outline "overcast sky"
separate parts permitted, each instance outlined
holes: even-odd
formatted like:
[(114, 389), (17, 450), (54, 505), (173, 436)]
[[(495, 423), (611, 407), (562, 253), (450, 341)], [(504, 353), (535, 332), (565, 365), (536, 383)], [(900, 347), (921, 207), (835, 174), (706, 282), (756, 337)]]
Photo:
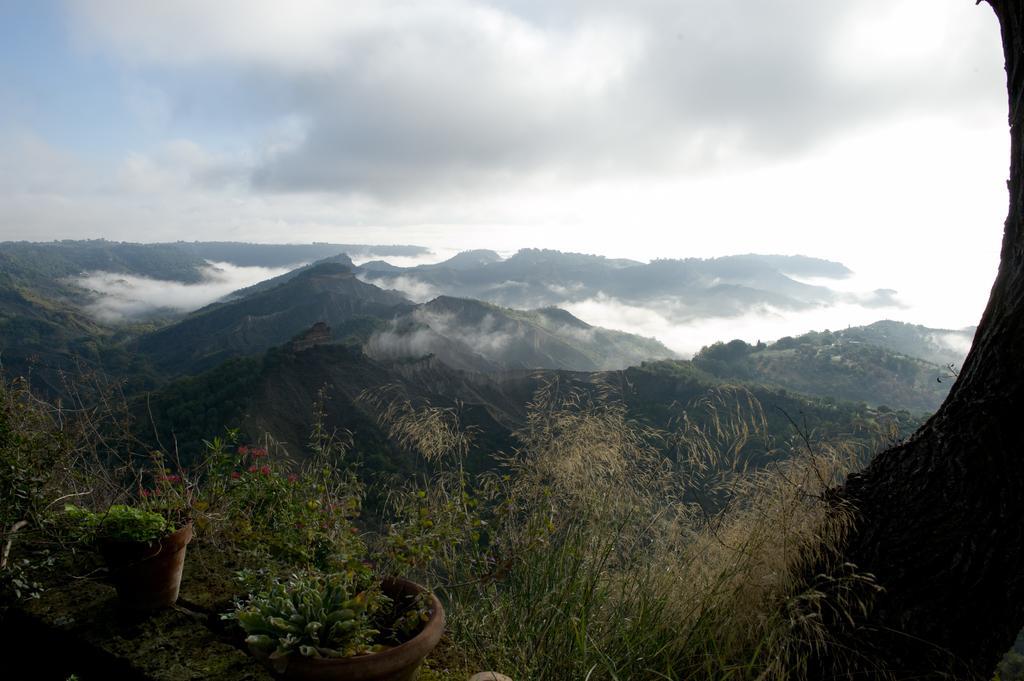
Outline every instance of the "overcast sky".
[(0, 239), (97, 238), (138, 241), (227, 239), (268, 242), (328, 241), (420, 244), (440, 249), (547, 247), (633, 258), (708, 256), (745, 252), (798, 253), (840, 260), (858, 272), (861, 282), (898, 289), (913, 305), (909, 320), (952, 327), (976, 322), (994, 274), (1006, 198), (1008, 143), (1004, 81), (997, 23), (989, 9), (970, 0), (461, 0), (383, 1), (176, 0), (172, 2), (6, 0), (0, 3)]

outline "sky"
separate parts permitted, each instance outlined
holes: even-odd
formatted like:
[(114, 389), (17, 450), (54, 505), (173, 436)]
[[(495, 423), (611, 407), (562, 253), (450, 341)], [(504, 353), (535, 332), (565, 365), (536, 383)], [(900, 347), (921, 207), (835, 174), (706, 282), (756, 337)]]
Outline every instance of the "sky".
[(951, 328), (977, 323), (994, 275), (1005, 213), (1009, 139), (999, 29), (991, 10), (970, 0), (629, 0), (437, 0), (177, 1), (167, 2), (4, 0), (0, 3), (0, 239), (235, 240), (266, 242), (413, 243), (443, 251), (543, 247), (639, 259), (757, 253), (803, 254), (841, 261), (857, 273), (852, 288), (893, 287), (906, 302), (905, 320)]

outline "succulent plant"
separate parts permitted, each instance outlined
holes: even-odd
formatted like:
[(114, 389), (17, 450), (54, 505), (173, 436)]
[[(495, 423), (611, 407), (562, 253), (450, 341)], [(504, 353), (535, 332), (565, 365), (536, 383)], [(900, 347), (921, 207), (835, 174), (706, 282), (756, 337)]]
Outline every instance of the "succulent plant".
[(375, 617), (390, 607), (392, 601), (381, 592), (379, 582), (349, 573), (324, 574), (311, 572), (293, 575), (286, 583), (273, 582), (267, 590), (252, 595), (229, 616), (237, 620), (248, 636), (245, 640), (253, 649), (268, 655), (272, 662), (283, 661), (291, 654), (328, 658), (346, 657), (375, 652), (374, 638), (380, 633), (374, 625)]

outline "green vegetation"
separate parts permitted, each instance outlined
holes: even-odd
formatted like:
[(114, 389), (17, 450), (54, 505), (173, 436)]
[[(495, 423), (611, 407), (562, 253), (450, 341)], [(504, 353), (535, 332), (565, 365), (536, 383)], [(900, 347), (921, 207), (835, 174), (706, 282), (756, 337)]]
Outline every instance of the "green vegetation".
[(1018, 636), (1013, 647), (1006, 654), (1000, 662), (996, 670), (996, 674), (993, 681), (1024, 681), (1024, 630)]
[(43, 243), (27, 242), (0, 242), (0, 254), (7, 259), (3, 269), (18, 275), (33, 283), (56, 282), (64, 278), (77, 276), (85, 272), (102, 271), (123, 273), (159, 279), (193, 283), (201, 280), (201, 269), (206, 263), (202, 258), (172, 244), (144, 244), (96, 240), (68, 240)]
[(121, 541), (150, 542), (160, 538), (176, 530), (174, 525), (159, 513), (122, 504), (116, 504), (102, 512), (92, 512), (73, 505), (66, 505), (65, 511), (71, 521), (75, 523), (89, 536), (99, 539), (109, 539)]
[[(198, 556), (227, 555), (234, 595), (254, 594), (237, 609), (240, 624), (268, 654), (341, 654), (373, 645), (392, 623), (371, 614), (385, 612), (363, 560), (373, 557), (373, 575), (402, 573), (427, 585), (443, 599), (449, 618), (449, 641), (429, 670), (433, 679), (464, 679), (470, 670), (496, 669), (517, 678), (800, 679), (813, 652), (831, 646), (822, 618), (869, 605), (875, 589), (869, 577), (833, 560), (847, 521), (822, 496), (892, 433), (864, 422), (860, 439), (829, 443), (817, 433), (796, 431), (781, 439), (769, 432), (767, 412), (753, 392), (720, 385), (691, 364), (667, 363), (635, 372), (633, 380), (700, 387), (700, 396), (686, 402), (671, 429), (655, 428), (634, 416), (636, 407), (593, 390), (576, 390), (549, 380), (534, 396), (512, 449), (494, 455), (495, 466), (475, 472), (464, 465), (479, 433), (465, 427), (458, 410), (392, 399), (375, 412), (393, 442), (431, 464), (399, 487), (390, 483), (379, 517), (359, 519), (364, 490), (354, 472), (354, 440), (327, 425), (324, 396), (313, 419), (309, 459), (294, 461), (272, 441), (246, 445), (236, 432), (209, 441), (186, 474), (167, 453), (158, 460), (126, 440), (121, 448), (99, 450), (89, 432), (110, 432), (110, 423), (82, 427), (83, 414), (64, 414), (27, 393), (23, 384), (4, 385), (3, 462), (27, 474), (4, 477), (0, 497), (4, 520), (31, 517), (33, 533), (5, 533), (15, 559), (0, 572), (9, 585), (16, 561), (38, 559), (39, 539), (60, 536), (58, 500), (69, 495), (95, 515), (135, 515), (118, 504), (151, 504), (156, 489), (190, 490)], [(1011, 657), (1000, 670), (1004, 681), (1013, 678)], [(45, 584), (48, 568), (36, 561), (33, 570)], [(365, 598), (365, 612), (349, 604)], [(132, 472), (110, 474), (125, 464)], [(24, 598), (7, 588), (5, 598)], [(112, 459), (121, 449), (132, 456)]]
[[(263, 593), (243, 608), (254, 635), (270, 635), (266, 625), (283, 632), (271, 610), (314, 606), (317, 598), (339, 606), (365, 589), (359, 578), (344, 593), (326, 588), (335, 575), (360, 575), (367, 555), (375, 558), (375, 574), (406, 574), (437, 590), (449, 611), (453, 678), (469, 669), (496, 668), (519, 678), (779, 678), (799, 669), (808, 643), (828, 645), (819, 624), (822, 608), (849, 608), (871, 593), (869, 579), (829, 563), (830, 545), (842, 535), (842, 518), (828, 513), (817, 493), (836, 481), (859, 453), (843, 449), (790, 450), (784, 442), (769, 458), (785, 462), (769, 470), (738, 466), (738, 455), (750, 441), (776, 447), (760, 427), (755, 400), (742, 409), (717, 413), (714, 427), (687, 426), (672, 434), (633, 422), (624, 405), (550, 386), (536, 394), (514, 451), (498, 456), (499, 468), (472, 474), (464, 465), (475, 434), (463, 428), (456, 411), (396, 401), (380, 411), (381, 422), (397, 444), (420, 455), (432, 465), (404, 487), (393, 488), (381, 518), (360, 527), (357, 518), (362, 489), (347, 462), (348, 441), (325, 427), (321, 407), (309, 445), (315, 456), (301, 463), (290, 461), (272, 441), (261, 446), (238, 444), (235, 434), (211, 441), (191, 469), (169, 474), (167, 464), (145, 455), (122, 461), (135, 470), (115, 479), (66, 447), (65, 458), (87, 486), (75, 495), (79, 504), (99, 515), (123, 512), (106, 499), (143, 506), (163, 484), (190, 490), (196, 529), (195, 550), (225, 552), (249, 576), (249, 593)], [(849, 582), (850, 602), (822, 604), (798, 577), (809, 559), (828, 566), (819, 578)], [(301, 643), (285, 637), (257, 642), (282, 652), (309, 644), (321, 655), (365, 643), (371, 629), (383, 630), (373, 619), (356, 639), (319, 638)], [(64, 497), (69, 491), (56, 484), (39, 501)], [(666, 458), (664, 443), (670, 439), (685, 458)], [(52, 525), (57, 512), (47, 505), (38, 522)], [(47, 433), (56, 422), (45, 421), (24, 426)], [(339, 621), (353, 608), (331, 607)], [(285, 574), (308, 575), (288, 587)], [(326, 614), (308, 619), (325, 625)]]
[(390, 599), (381, 592), (379, 582), (374, 581), (368, 570), (357, 573), (308, 574), (294, 575), (286, 582), (276, 582), (267, 589), (251, 596), (230, 616), (236, 619), (248, 635), (244, 642), (267, 656), (273, 663), (294, 654), (318, 658), (348, 657), (374, 652), (380, 648), (375, 639), (381, 633), (375, 622), (390, 606)]
[(203, 442), (210, 434), (237, 427), (246, 405), (259, 384), (259, 379), (266, 363), (274, 361), (274, 354), (269, 354), (265, 359), (241, 358), (229, 360), (209, 371), (194, 377), (188, 377), (169, 383), (158, 392), (139, 400), (136, 410), (140, 415), (138, 436), (149, 440), (155, 432), (157, 440), (176, 443), (177, 450), (188, 453), (187, 460), (203, 451)]
[[(907, 437), (950, 386), (943, 368), (896, 351), (930, 330), (867, 326), (886, 348), (847, 332), (816, 333), (753, 346), (739, 340), (707, 347), (691, 361), (652, 361), (620, 372), (492, 371), (495, 367), (609, 367), (610, 358), (652, 356), (655, 343), (591, 327), (558, 309), (516, 312), (476, 301), (441, 298), (410, 313), (410, 327), (389, 320), (412, 309), (399, 296), (368, 286), (336, 263), (309, 268), (280, 286), (198, 312), (176, 326), (106, 329), (80, 314), (73, 289), (38, 278), (89, 262), (140, 268), (152, 252), (99, 243), (88, 260), (49, 256), (33, 271), (22, 246), (0, 245), (0, 347), (6, 367), (25, 374), (62, 401), (40, 399), (25, 379), (0, 383), (0, 596), (7, 604), (41, 593), (55, 563), (83, 560), (61, 508), (73, 503), (80, 527), (125, 538), (153, 539), (194, 518), (194, 550), (222, 567), (229, 597), (254, 594), (238, 611), (239, 622), (269, 655), (333, 655), (365, 650), (393, 625), (374, 616), (384, 611), (377, 591), (381, 574), (409, 575), (439, 593), (449, 613), (449, 642), (431, 678), (464, 678), (470, 670), (489, 668), (530, 679), (799, 679), (814, 652), (834, 646), (822, 622), (870, 604), (874, 588), (870, 577), (834, 560), (848, 519), (825, 502), (825, 492), (884, 445)], [(432, 327), (424, 313), (435, 314), (445, 356), (373, 360), (362, 353), (362, 344), (389, 331), (410, 337)], [(124, 384), (72, 387), (63, 372), (77, 361), (125, 376)], [(287, 340), (322, 317), (330, 309), (335, 343), (299, 349)], [(151, 262), (152, 276), (168, 276), (189, 259)], [(485, 356), (483, 337), (512, 339), (495, 357)], [(516, 265), (544, 267), (549, 254), (523, 253)], [(1002, 681), (1017, 678), (1013, 653), (999, 668)], [(681, 263), (651, 264), (672, 274)], [(606, 261), (608, 271), (632, 264)]]
[(843, 332), (810, 332), (796, 338), (786, 337), (771, 345), (750, 345), (741, 340), (714, 344), (702, 349), (692, 360), (696, 367), (719, 378), (759, 382), (811, 395), (928, 413), (933, 412), (945, 397), (952, 383), (950, 370), (917, 358), (848, 338)]
[[(520, 447), (505, 458), (501, 470), (471, 477), (460, 465), (471, 436), (460, 429), (455, 412), (399, 405), (385, 415), (395, 437), (439, 466), (436, 473), (410, 484), (403, 494), (394, 494), (395, 518), (385, 536), (396, 568), (412, 573), (441, 593), (448, 607), (451, 637), (471, 668), (498, 669), (516, 678), (667, 679), (796, 678), (813, 647), (829, 645), (821, 620), (824, 610), (859, 607), (874, 592), (869, 578), (830, 561), (831, 548), (842, 536), (845, 519), (830, 512), (819, 495), (862, 455), (854, 447), (818, 447), (812, 452), (784, 448), (770, 457), (785, 462), (771, 469), (748, 469), (739, 464), (739, 454), (750, 441), (776, 446), (758, 426), (757, 406), (718, 414), (714, 424), (669, 434), (631, 421), (625, 407), (551, 389), (536, 395), (526, 426), (518, 432)], [(801, 577), (809, 561), (825, 567), (816, 579), (846, 585), (844, 601), (827, 603)], [(673, 438), (687, 460), (674, 462), (663, 455), (664, 440)]]

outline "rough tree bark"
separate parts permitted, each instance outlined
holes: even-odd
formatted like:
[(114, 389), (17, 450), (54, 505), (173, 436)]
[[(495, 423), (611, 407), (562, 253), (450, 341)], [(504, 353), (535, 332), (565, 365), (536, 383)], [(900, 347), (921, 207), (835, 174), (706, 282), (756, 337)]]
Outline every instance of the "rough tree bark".
[(898, 678), (991, 678), (996, 665), (1024, 623), (1024, 212), (1024, 0), (976, 0), (989, 3), (999, 19), (1006, 64), (1011, 142), (1008, 216), (1005, 223), (1000, 266), (972, 348), (956, 382), (941, 409), (906, 443), (879, 454), (865, 471), (851, 477), (837, 495), (856, 508), (854, 525), (842, 558), (875, 575), (883, 590), (872, 609), (851, 632), (858, 648), (867, 651), (871, 661)]

